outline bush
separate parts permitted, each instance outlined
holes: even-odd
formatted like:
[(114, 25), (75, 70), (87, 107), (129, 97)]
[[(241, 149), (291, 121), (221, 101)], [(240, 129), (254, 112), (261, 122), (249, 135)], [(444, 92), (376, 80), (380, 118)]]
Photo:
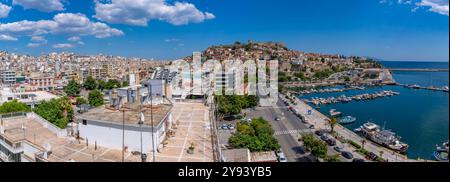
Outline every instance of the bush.
[(351, 140), (347, 140), (348, 143), (353, 146), (357, 149), (360, 149), (361, 147), (361, 145), (360, 145), (355, 142)]
[(13, 101), (6, 102), (1, 105), (0, 106), (0, 114), (10, 113), (19, 112), (26, 112), (30, 111), (30, 109), (27, 105), (16, 100), (11, 100)]

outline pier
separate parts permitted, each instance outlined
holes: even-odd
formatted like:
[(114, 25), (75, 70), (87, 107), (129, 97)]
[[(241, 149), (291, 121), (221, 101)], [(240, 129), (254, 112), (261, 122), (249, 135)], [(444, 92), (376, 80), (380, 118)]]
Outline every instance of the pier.
[(442, 68), (391, 68), (388, 70), (393, 71), (407, 71), (424, 72), (448, 72), (449, 70), (450, 69)]
[(398, 83), (395, 85), (405, 87), (405, 88), (416, 89), (420, 89), (436, 91), (449, 92), (449, 90), (448, 86), (441, 87), (431, 86), (426, 87), (415, 84), (414, 85), (406, 84), (398, 84)]

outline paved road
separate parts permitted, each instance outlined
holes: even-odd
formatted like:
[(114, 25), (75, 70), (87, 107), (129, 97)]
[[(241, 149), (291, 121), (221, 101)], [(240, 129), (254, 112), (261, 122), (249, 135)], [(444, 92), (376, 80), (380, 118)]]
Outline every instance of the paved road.
[[(275, 132), (275, 136), (278, 140), (284, 153), (285, 153), (287, 160), (291, 162), (310, 162), (314, 161), (314, 157), (307, 153), (302, 145), (298, 140), (302, 134), (313, 134), (313, 131), (309, 129), (309, 125), (304, 123), (295, 115), (290, 111), (288, 109), (280, 99), (276, 106), (268, 107), (259, 107), (255, 110), (247, 111), (247, 117), (251, 118), (260, 117), (264, 118), (270, 122)], [(328, 155), (333, 155), (338, 154), (332, 147), (328, 147)], [(344, 158), (340, 156), (340, 161), (351, 161)], [(275, 121), (276, 116), (282, 119), (279, 121)]]

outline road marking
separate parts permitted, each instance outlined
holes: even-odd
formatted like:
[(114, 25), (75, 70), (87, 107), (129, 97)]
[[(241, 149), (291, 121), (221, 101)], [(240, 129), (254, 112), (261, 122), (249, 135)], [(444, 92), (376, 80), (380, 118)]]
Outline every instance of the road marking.
[(284, 135), (294, 134), (303, 133), (310, 133), (310, 130), (308, 129), (299, 129), (297, 130), (291, 130), (275, 131), (274, 134), (275, 136)]

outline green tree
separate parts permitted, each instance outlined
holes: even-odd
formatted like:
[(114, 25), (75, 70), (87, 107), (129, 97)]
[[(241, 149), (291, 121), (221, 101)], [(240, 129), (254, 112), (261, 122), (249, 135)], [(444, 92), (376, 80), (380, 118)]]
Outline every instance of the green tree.
[(123, 81), (121, 87), (128, 87), (129, 86), (129, 82), (127, 81)]
[(229, 142), (232, 147), (237, 148), (247, 148), (252, 151), (264, 151), (279, 150), (280, 146), (276, 138), (273, 137), (273, 130), (268, 122), (262, 118), (257, 118), (252, 120), (251, 124), (245, 123), (237, 123), (237, 133), (230, 137)]
[(34, 112), (51, 123), (52, 123), (62, 129), (66, 127), (68, 123), (68, 122), (72, 121), (74, 112), (72, 108), (70, 99), (66, 97), (62, 97), (57, 99), (53, 99), (49, 101), (43, 101), (35, 108)]
[(92, 90), (96, 89), (98, 85), (97, 85), (96, 81), (92, 76), (88, 76), (86, 80), (83, 85), (83, 87), (87, 90)]
[(83, 97), (77, 97), (76, 100), (76, 105), (87, 104), (88, 104), (88, 101)]
[(80, 92), (81, 88), (80, 84), (79, 84), (75, 81), (74, 80), (70, 80), (67, 86), (64, 87), (64, 89), (65, 93), (69, 96), (77, 96)]
[(30, 108), (25, 104), (20, 102), (15, 99), (14, 100), (7, 102), (6, 102), (1, 105), (0, 106), (0, 114), (10, 113), (17, 112), (26, 112), (30, 111)]
[(89, 91), (88, 101), (90, 105), (96, 107), (100, 106), (104, 104), (103, 95), (99, 90), (94, 90), (90, 92)]
[(333, 118), (327, 120), (328, 124), (329, 125), (331, 129), (331, 133), (334, 133), (334, 129), (336, 125), (338, 122), (338, 120), (337, 119), (333, 117)]
[(106, 82), (103, 80), (98, 80), (97, 86), (98, 84), (98, 89), (102, 91), (104, 90), (106, 86)]
[(313, 155), (320, 158), (324, 158), (326, 156), (327, 150), (327, 144), (324, 142), (315, 138), (312, 134), (308, 134), (303, 137), (303, 141), (304, 145), (311, 153)]
[(105, 85), (104, 89), (108, 90), (112, 89), (116, 86), (118, 88), (122, 87), (121, 84), (121, 82), (117, 80), (113, 79), (109, 80), (108, 80)]

